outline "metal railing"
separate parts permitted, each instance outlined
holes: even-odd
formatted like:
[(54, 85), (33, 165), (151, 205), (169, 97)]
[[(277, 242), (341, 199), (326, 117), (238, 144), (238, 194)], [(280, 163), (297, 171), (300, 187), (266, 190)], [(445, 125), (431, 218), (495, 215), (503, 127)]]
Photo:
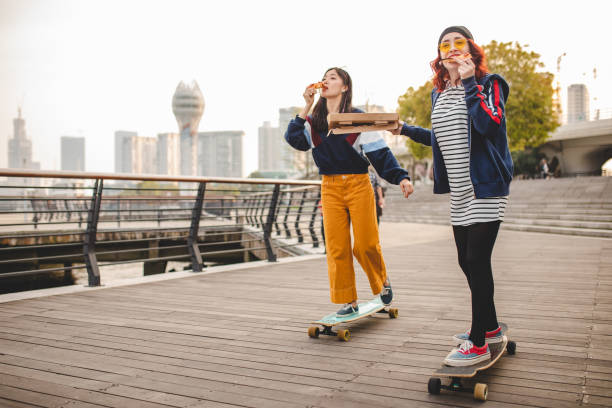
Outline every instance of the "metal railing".
[(208, 260), (242, 255), (246, 261), (254, 254), (269, 261), (275, 261), (277, 256), (295, 253), (295, 247), (307, 245), (318, 247), (324, 239), (319, 205), (320, 181), (188, 177), (0, 169), (0, 196), (0, 278), (86, 269), (90, 286), (100, 285), (100, 267), (123, 263), (144, 262), (145, 274), (163, 272), (168, 261), (185, 261), (195, 271), (201, 271)]

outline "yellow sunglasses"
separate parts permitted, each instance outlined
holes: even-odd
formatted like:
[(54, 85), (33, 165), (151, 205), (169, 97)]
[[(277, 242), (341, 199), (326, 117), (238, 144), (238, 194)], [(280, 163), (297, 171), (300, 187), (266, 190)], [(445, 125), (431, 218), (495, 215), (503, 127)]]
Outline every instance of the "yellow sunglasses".
[[(459, 38), (454, 40), (453, 41), (454, 45), (456, 49), (461, 50), (465, 47), (467, 43), (467, 39), (463, 38)], [(451, 42), (446, 41), (439, 43), (439, 50), (442, 52), (446, 53), (450, 51), (451, 47)]]

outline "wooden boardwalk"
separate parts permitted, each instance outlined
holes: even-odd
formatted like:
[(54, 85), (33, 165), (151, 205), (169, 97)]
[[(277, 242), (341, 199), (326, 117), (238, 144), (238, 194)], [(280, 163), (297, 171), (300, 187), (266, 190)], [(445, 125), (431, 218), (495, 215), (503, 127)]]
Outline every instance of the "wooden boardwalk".
[[(383, 316), (362, 320), (350, 326), (353, 338), (347, 344), (330, 337), (311, 339), (305, 334), (310, 322), (335, 309), (329, 304), (325, 258), (210, 274), (202, 273), (185, 278), (0, 303), (0, 406), (14, 407), (332, 407), (385, 407), (484, 406), (465, 393), (429, 395), (426, 386), (430, 375), (452, 346), (451, 335), (467, 328), (471, 317), (466, 281), (458, 268), (449, 226), (382, 223), (383, 248), (400, 314), (394, 321)], [(496, 305), (500, 319), (510, 326), (511, 338), (517, 342), (517, 355), (503, 357), (497, 365), (477, 378), (490, 385), (487, 407), (516, 406), (560, 407), (612, 406), (612, 240), (509, 231), (501, 231), (495, 251)], [(366, 276), (358, 269), (360, 297), (370, 298)]]

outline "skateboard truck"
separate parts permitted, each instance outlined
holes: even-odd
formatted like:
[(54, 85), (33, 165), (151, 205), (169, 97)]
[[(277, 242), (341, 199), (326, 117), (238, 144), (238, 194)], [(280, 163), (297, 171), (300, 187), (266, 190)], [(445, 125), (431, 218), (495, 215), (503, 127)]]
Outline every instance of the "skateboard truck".
[(488, 385), (481, 383), (475, 383), (474, 388), (464, 387), (459, 377), (451, 377), (450, 385), (445, 385), (441, 383), (441, 379), (438, 377), (431, 377), (428, 383), (428, 391), (430, 394), (439, 395), (441, 389), (456, 392), (464, 392), (473, 393), (474, 399), (485, 401), (488, 395)]

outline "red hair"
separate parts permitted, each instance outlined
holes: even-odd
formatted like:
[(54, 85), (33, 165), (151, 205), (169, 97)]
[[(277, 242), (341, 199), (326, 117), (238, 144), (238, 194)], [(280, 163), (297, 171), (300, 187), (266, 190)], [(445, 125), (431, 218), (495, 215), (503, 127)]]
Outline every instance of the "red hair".
[[(475, 76), (478, 81), (489, 72), (486, 63), (486, 57), (482, 48), (475, 44), (472, 39), (467, 38), (472, 59), (475, 65)], [(450, 78), (448, 71), (443, 65), (441, 60), (440, 52), (438, 48), (438, 54), (436, 59), (429, 64), (434, 72), (433, 83), (438, 92), (442, 92), (446, 88), (447, 82)]]

